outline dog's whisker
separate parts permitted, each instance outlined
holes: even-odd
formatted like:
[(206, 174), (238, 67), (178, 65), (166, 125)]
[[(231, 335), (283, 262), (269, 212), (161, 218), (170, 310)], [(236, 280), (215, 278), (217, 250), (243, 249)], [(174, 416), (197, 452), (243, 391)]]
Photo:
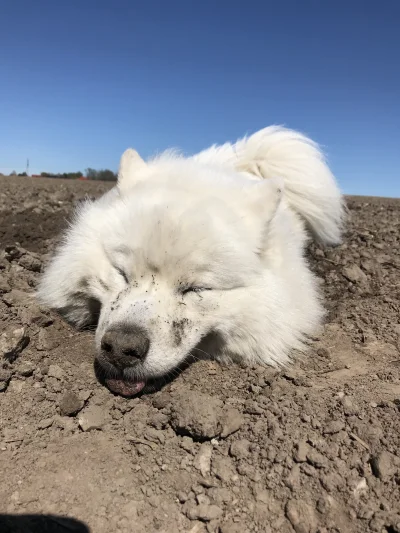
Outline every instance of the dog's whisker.
[(210, 354), (207, 352), (197, 347), (193, 348), (193, 349), (198, 351), (202, 353), (211, 358), (212, 358), (211, 354)]

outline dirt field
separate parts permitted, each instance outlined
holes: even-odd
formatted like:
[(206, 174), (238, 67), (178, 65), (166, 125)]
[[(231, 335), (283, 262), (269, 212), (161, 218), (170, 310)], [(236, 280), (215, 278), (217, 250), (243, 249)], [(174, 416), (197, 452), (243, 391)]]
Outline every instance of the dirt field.
[[(350, 218), (344, 244), (336, 249), (309, 248), (313, 268), (321, 278), (330, 314), (320, 336), (316, 338), (307, 357), (281, 373), (268, 368), (223, 367), (211, 362), (197, 362), (161, 391), (130, 400), (115, 396), (96, 382), (93, 370), (93, 333), (79, 333), (36, 304), (29, 296), (74, 204), (87, 194), (96, 196), (110, 187), (107, 183), (65, 182), (57, 180), (0, 177), (0, 515), (0, 532), (181, 533), (348, 533), (357, 532), (400, 533), (400, 200), (349, 198)], [(46, 513), (46, 518), (15, 519), (9, 515)]]

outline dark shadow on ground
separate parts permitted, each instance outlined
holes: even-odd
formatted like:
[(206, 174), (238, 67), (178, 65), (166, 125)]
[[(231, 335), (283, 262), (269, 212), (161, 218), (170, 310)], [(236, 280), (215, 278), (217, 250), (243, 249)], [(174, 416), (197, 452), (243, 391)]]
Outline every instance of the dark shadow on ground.
[(75, 519), (61, 516), (51, 515), (4, 515), (0, 514), (0, 533), (91, 533), (89, 527), (82, 522)]

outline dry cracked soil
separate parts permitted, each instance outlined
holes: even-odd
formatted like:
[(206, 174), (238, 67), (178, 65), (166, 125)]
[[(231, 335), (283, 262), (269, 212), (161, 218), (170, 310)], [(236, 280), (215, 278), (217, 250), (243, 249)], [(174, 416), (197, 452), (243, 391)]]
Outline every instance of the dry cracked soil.
[(329, 312), (325, 325), (313, 341), (308, 354), (288, 369), (224, 367), (208, 360), (194, 364), (161, 390), (132, 400), (115, 396), (97, 382), (93, 370), (93, 332), (77, 332), (55, 315), (38, 306), (32, 296), (40, 274), (74, 207), (86, 195), (96, 197), (110, 186), (104, 183), (0, 177), (0, 532), (49, 533), (139, 533), (400, 533), (400, 335), (399, 316), (400, 288), (400, 200), (348, 197), (349, 217), (343, 245), (328, 250), (311, 243), (308, 254), (313, 269), (320, 278)]

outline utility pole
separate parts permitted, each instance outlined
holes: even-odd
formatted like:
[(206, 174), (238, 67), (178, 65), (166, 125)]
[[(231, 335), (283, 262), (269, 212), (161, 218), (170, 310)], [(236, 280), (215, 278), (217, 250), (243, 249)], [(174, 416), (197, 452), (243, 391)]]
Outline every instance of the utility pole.
[(26, 173), (28, 177), (29, 175), (29, 157), (27, 160), (26, 169)]

